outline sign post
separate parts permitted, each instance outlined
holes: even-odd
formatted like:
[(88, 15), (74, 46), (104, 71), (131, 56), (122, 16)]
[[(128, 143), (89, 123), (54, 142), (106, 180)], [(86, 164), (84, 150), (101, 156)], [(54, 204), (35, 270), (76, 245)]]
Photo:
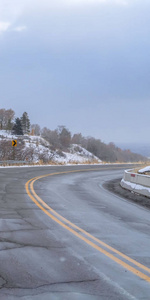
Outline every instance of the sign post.
[(15, 147), (17, 146), (17, 140), (12, 140), (12, 146)]
[(17, 140), (12, 140), (13, 154), (13, 160), (15, 160), (15, 148), (17, 145)]

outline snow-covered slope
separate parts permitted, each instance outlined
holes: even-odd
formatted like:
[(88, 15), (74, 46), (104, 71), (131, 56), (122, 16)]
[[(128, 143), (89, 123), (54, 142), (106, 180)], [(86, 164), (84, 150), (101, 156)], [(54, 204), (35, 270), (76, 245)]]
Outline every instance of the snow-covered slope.
[(9, 131), (4, 130), (0, 130), (0, 140), (5, 139), (3, 138), (7, 138), (9, 140), (10, 139), (11, 140), (16, 138), (16, 136), (11, 134), (11, 131), (7, 130)]
[(29, 161), (37, 162), (42, 161), (46, 163), (51, 161), (55, 163), (63, 164), (74, 163), (101, 163), (101, 160), (88, 151), (82, 147), (78, 145), (74, 144), (72, 144), (68, 150), (68, 152), (65, 152), (60, 150), (52, 151), (51, 149), (51, 145), (43, 138), (39, 136), (29, 136), (31, 135), (17, 136), (13, 135), (9, 132), (4, 130), (0, 130), (0, 144), (2, 140), (3, 141), (9, 141), (14, 139), (18, 140), (18, 142), (23, 140), (24, 144), (24, 148), (22, 150), (22, 155), (24, 155), (25, 159)]
[(70, 148), (70, 152), (62, 152), (63, 156), (58, 156), (58, 155), (56, 152), (55, 155), (54, 159), (56, 162), (63, 163), (72, 163), (70, 162), (76, 163), (99, 162), (97, 163), (103, 162), (91, 153), (82, 147), (78, 145), (74, 144), (72, 144)]

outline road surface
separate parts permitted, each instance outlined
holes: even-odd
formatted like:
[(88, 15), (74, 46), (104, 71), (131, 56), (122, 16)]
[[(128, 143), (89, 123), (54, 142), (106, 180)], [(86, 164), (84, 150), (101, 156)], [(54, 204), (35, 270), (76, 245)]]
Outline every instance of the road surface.
[(110, 299), (117, 300), (134, 299), (150, 300), (150, 211), (109, 192), (103, 188), (102, 183), (122, 176), (124, 169), (131, 166), (117, 165), (107, 165), (105, 166), (63, 166), (19, 168), (12, 168), (0, 169), (0, 262), (0, 300), (10, 300), (14, 299), (31, 300), (55, 300), (59, 299), (70, 300), (105, 300)]

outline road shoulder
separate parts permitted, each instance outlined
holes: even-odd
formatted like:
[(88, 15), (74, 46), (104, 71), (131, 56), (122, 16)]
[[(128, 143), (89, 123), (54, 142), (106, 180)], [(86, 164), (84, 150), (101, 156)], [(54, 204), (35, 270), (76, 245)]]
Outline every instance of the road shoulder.
[(120, 186), (120, 182), (122, 178), (117, 178), (117, 179), (105, 182), (103, 185), (103, 187), (111, 192), (128, 200), (144, 207), (150, 209), (150, 199), (148, 197), (137, 194), (132, 192), (125, 189)]

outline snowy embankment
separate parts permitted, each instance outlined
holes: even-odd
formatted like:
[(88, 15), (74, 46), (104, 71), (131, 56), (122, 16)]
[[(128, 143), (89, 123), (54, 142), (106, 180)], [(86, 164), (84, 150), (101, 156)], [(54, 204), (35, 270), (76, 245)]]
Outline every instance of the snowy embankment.
[(13, 134), (12, 134), (10, 130), (0, 130), (0, 140), (5, 140), (3, 139), (11, 140), (19, 138), (17, 137), (19, 136), (17, 136)]
[(89, 163), (102, 163), (102, 161), (91, 153), (79, 145), (73, 144), (70, 147), (67, 152), (63, 151), (59, 149), (55, 150), (51, 150), (51, 146), (49, 142), (48, 142), (43, 138), (39, 136), (32, 136), (28, 135), (20, 136), (12, 135), (11, 133), (4, 130), (0, 130), (0, 143), (5, 141), (9, 142), (14, 139), (18, 141), (18, 148), (22, 141), (23, 143), (23, 147), (21, 151), (22, 155), (24, 155), (25, 159), (26, 160), (30, 162), (37, 163), (42, 161), (48, 163), (46, 162), (50, 162), (58, 164), (69, 164), (74, 163), (78, 164)]
[(72, 163), (70, 162), (78, 163), (82, 163), (95, 162), (99, 163), (103, 162), (91, 153), (82, 147), (78, 145), (74, 144), (72, 144), (69, 150), (71, 151), (69, 152), (64, 152), (63, 150), (61, 156), (56, 152), (54, 156), (54, 160), (59, 163)]
[(146, 166), (146, 167), (139, 170), (138, 171), (139, 174), (143, 174), (149, 172), (150, 172), (150, 166)]

